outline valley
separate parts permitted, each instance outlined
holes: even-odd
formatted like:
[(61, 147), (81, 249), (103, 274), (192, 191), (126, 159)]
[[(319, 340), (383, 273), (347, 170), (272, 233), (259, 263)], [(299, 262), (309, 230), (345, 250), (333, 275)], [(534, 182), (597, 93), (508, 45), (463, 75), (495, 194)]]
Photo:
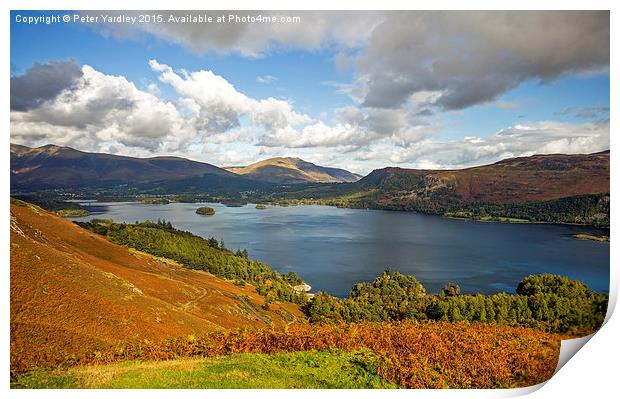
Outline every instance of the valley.
[[(80, 224), (83, 228), (31, 204), (12, 199), (11, 208), (11, 370), (13, 387), (169, 387), (177, 384), (160, 372), (180, 360), (192, 370), (191, 377), (181, 370), (174, 381), (194, 381), (187, 386), (224, 387), (214, 382), (228, 370), (248, 370), (249, 386), (261, 386), (261, 378), (279, 387), (298, 387), (294, 381), (304, 381), (304, 387), (510, 387), (531, 385), (548, 379), (556, 366), (560, 338), (588, 334), (599, 327), (606, 308), (607, 296), (594, 293), (580, 282), (549, 275), (531, 276), (520, 283), (516, 295), (503, 294), (488, 296), (461, 294), (448, 286), (438, 294), (428, 294), (415, 277), (387, 271), (370, 283), (356, 284), (347, 298), (340, 299), (321, 292), (309, 300), (293, 292), (292, 286), (300, 282), (296, 275), (282, 275), (248, 258), (245, 253), (228, 251), (218, 240), (209, 241), (175, 229), (166, 221), (117, 224), (106, 220)], [(306, 368), (305, 362), (339, 368), (344, 374), (332, 373), (329, 378)], [(271, 375), (254, 374), (267, 364), (274, 367)], [(110, 375), (98, 383), (88, 378), (92, 373)], [(441, 362), (443, 372), (424, 366)], [(294, 367), (277, 368), (284, 358)], [(564, 315), (579, 313), (578, 319), (566, 319)], [(455, 345), (462, 349), (459, 356), (453, 357)], [(502, 348), (503, 357), (496, 357), (497, 347)]]
[(244, 167), (222, 169), (212, 165), (174, 157), (134, 158), (80, 152), (67, 147), (47, 146), (36, 149), (13, 145), (11, 153), (11, 191), (13, 195), (35, 202), (41, 197), (58, 199), (97, 199), (103, 201), (149, 201), (154, 198), (180, 202), (220, 202), (236, 206), (248, 203), (270, 203), (282, 205), (307, 204), (331, 205), (341, 207), (410, 211), (429, 214), (489, 221), (521, 221), (578, 224), (609, 228), (609, 151), (591, 154), (564, 155), (556, 154), (507, 159), (494, 164), (457, 170), (420, 170), (389, 167), (375, 170), (363, 178), (342, 170), (336, 171), (293, 158), (276, 158)]
[[(176, 157), (134, 158), (81, 152), (67, 147), (47, 146), (35, 149), (13, 145), (11, 155), (11, 261), (11, 372), (13, 388), (144, 387), (221, 387), (231, 373), (244, 373), (248, 387), (310, 387), (440, 387), (467, 388), (528, 386), (548, 379), (554, 370), (561, 338), (587, 335), (600, 328), (607, 306), (606, 263), (597, 261), (594, 269), (579, 264), (582, 255), (591, 263), (608, 250), (603, 239), (609, 226), (609, 152), (584, 155), (551, 155), (512, 159), (481, 167), (448, 171), (384, 168), (363, 177), (290, 158), (279, 158), (229, 170)], [(445, 243), (450, 243), (456, 263), (436, 252)], [(559, 247), (548, 260), (536, 248), (536, 240), (546, 242), (545, 251)], [(301, 242), (283, 245), (282, 225)], [(514, 236), (530, 236), (511, 249), (500, 246)], [(308, 295), (292, 288), (307, 282), (316, 290)], [(463, 257), (457, 247), (459, 231), (476, 242), (462, 242)], [(490, 261), (500, 265), (491, 278), (484, 265)], [(278, 258), (286, 247), (296, 256), (295, 261)], [(344, 371), (322, 374), (306, 364)], [(521, 260), (517, 254), (542, 255), (542, 259)], [(565, 275), (586, 279), (596, 290)], [(316, 238), (334, 236), (333, 242), (322, 244)], [(455, 345), (462, 348), (458, 359), (452, 356)], [(498, 257), (494, 260), (486, 248), (496, 248)], [(425, 366), (430, 363), (443, 365), (441, 371)], [(536, 223), (556, 224), (548, 231)], [(345, 281), (332, 275), (347, 271)], [(315, 231), (318, 222), (330, 231)], [(92, 374), (109, 376), (93, 382)], [(498, 347), (503, 348), (501, 359), (494, 356)], [(383, 228), (386, 242), (376, 239)], [(171, 368), (187, 367), (171, 376)], [(341, 284), (332, 289), (321, 281)], [(411, 274), (388, 269), (392, 265)], [(378, 337), (391, 334), (389, 343)], [(402, 236), (415, 240), (403, 244)], [(256, 372), (269, 366), (268, 374)], [(505, 222), (513, 225), (474, 222)]]
[(617, 294), (611, 236), (611, 149), (610, 10), (596, 10), (455, 10), (312, 10), (312, 6), (291, 10), (240, 10), (236, 4), (202, 10), (159, 10), (151, 3), (148, 10), (36, 9), (14, 5), (5, 16), (9, 73), (5, 73), (9, 158), (6, 228), (10, 235), (4, 278), (9, 309), (4, 314), (8, 396), (83, 396), (80, 390), (96, 396), (150, 396), (132, 389), (173, 389), (172, 396), (231, 397), (227, 389), (270, 389), (250, 396), (323, 396), (323, 392), (274, 392), (278, 389), (335, 389), (325, 396), (349, 396), (349, 389), (528, 389), (498, 392), (501, 397), (536, 390), (549, 380), (585, 342), (599, 354), (590, 364), (574, 358), (576, 373), (558, 376), (561, 383), (547, 385), (549, 396), (604, 396), (615, 388), (608, 360), (613, 358), (613, 311)]

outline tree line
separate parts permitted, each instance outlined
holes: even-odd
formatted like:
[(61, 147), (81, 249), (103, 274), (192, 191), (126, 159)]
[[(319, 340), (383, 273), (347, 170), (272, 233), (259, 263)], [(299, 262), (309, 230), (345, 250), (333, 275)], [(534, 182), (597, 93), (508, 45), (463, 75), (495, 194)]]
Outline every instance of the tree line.
[(607, 309), (608, 296), (594, 292), (581, 282), (564, 277), (547, 274), (529, 276), (523, 279), (518, 286), (515, 294), (501, 293), (487, 296), (479, 294), (473, 295), (462, 295), (457, 284), (449, 283), (438, 294), (432, 295), (427, 294), (425, 288), (415, 277), (387, 270), (371, 283), (359, 283), (354, 285), (347, 298), (336, 298), (324, 292), (318, 293), (305, 307), (310, 321), (314, 323), (327, 323), (373, 321), (396, 321), (409, 319), (418, 320), (489, 322), (505, 325), (534, 327), (551, 332), (579, 335), (588, 334), (596, 330), (602, 325)]

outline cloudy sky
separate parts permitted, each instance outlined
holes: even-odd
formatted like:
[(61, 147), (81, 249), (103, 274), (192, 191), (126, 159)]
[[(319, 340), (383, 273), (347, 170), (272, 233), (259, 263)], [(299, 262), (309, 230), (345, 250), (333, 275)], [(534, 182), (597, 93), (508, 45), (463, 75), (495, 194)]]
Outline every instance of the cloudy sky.
[[(296, 156), (322, 165), (340, 167), (364, 174), (380, 167), (452, 168), (479, 165), (510, 157), (540, 153), (586, 153), (609, 149), (609, 14), (605, 12), (243, 12), (190, 12), (195, 16), (207, 14), (215, 18), (213, 23), (185, 23), (180, 20), (187, 12), (161, 13), (163, 23), (129, 23), (101, 22), (101, 15), (136, 17), (141, 13), (87, 12), (99, 21), (41, 24), (21, 23), (26, 16), (75, 15), (71, 12), (11, 12), (11, 142), (33, 146), (48, 144), (66, 145), (86, 151), (100, 151), (134, 156), (177, 155), (222, 166), (241, 165), (274, 156)], [(233, 14), (240, 16), (275, 16), (278, 22), (216, 22), (217, 16)], [(300, 22), (280, 22), (281, 17), (300, 17)]]

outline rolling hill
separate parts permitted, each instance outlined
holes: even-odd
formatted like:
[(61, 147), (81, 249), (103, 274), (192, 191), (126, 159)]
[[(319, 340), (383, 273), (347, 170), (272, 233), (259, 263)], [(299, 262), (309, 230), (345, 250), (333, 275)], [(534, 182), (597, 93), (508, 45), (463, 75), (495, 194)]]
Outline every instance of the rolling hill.
[(534, 201), (542, 201), (587, 194), (609, 193), (610, 176), (610, 152), (606, 151), (601, 153), (569, 155), (561, 154), (539, 155), (502, 160), (494, 164), (457, 170), (424, 170), (393, 168), (377, 169), (355, 184), (359, 191), (377, 189), (384, 194), (380, 201), (389, 202), (406, 202), (411, 199), (426, 198), (444, 201), (453, 200), (469, 203), (522, 203)]
[(22, 370), (59, 364), (75, 356), (113, 348), (121, 342), (162, 339), (243, 327), (282, 327), (304, 317), (298, 307), (290, 303), (273, 303), (268, 311), (261, 307), (265, 300), (248, 284), (242, 289), (231, 282), (220, 279), (205, 271), (189, 270), (170, 260), (155, 257), (111, 243), (102, 236), (92, 233), (36, 206), (12, 199), (10, 227), (11, 240), (10, 269), (11, 370)]
[(343, 169), (324, 167), (316, 165), (298, 158), (290, 158), (276, 157), (254, 163), (250, 165), (242, 167), (229, 167), (224, 169), (253, 179), (272, 183), (285, 184), (311, 182), (331, 183), (336, 182), (354, 182), (360, 179), (361, 176)]
[(256, 184), (235, 174), (207, 163), (198, 162), (176, 157), (137, 158), (100, 153), (91, 153), (76, 150), (72, 148), (49, 145), (37, 148), (31, 148), (11, 143), (11, 187), (13, 191), (33, 191), (45, 189), (92, 187), (110, 187), (124, 185), (150, 187), (164, 185), (168, 182), (177, 182), (189, 179), (204, 189), (235, 187), (242, 189), (256, 186)]

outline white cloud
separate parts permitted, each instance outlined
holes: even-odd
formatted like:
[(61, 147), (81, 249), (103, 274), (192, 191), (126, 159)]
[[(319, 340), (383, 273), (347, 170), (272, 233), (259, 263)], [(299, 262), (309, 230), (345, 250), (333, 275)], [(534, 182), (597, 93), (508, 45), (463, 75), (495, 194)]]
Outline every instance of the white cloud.
[(155, 83), (151, 83), (147, 85), (147, 91), (152, 94), (156, 96), (158, 96), (162, 93), (161, 92), (158, 85)]
[(266, 146), (278, 146), (295, 148), (308, 147), (318, 147), (337, 146), (348, 147), (347, 151), (351, 151), (357, 148), (367, 146), (377, 141), (388, 140), (399, 145), (407, 145), (425, 138), (433, 132), (425, 126), (418, 124), (406, 109), (367, 109), (363, 111), (353, 106), (346, 106), (335, 110), (338, 122), (332, 125), (319, 121), (299, 129), (284, 128), (273, 131), (263, 137), (259, 144)]
[(75, 84), (59, 93), (57, 97), (46, 101), (36, 108), (26, 111), (11, 111), (11, 134), (14, 141), (29, 145), (38, 145), (50, 143), (78, 145), (85, 150), (121, 150), (135, 154), (144, 150), (158, 153), (170, 151), (183, 151), (198, 144), (221, 145), (239, 143), (291, 148), (363, 145), (382, 136), (371, 130), (388, 126), (388, 134), (398, 125), (403, 123), (395, 111), (376, 110), (358, 122), (365, 125), (345, 123), (327, 124), (296, 111), (291, 102), (272, 98), (256, 99), (243, 94), (224, 78), (208, 70), (175, 72), (170, 66), (151, 60), (148, 65), (159, 74), (160, 81), (171, 86), (179, 96), (177, 103), (160, 99), (158, 85), (151, 83), (144, 92), (123, 77), (106, 75), (87, 65), (81, 67), (82, 75)]
[(420, 90), (422, 91), (417, 91), (411, 94), (410, 99), (411, 103), (416, 107), (420, 108), (428, 106), (435, 105), (442, 95), (444, 91), (437, 90), (431, 91), (433, 90)]
[[(451, 141), (439, 141), (437, 120), (432, 125), (419, 119), (417, 108), (435, 104), (444, 97), (441, 91), (416, 92), (410, 96), (410, 106), (391, 108), (347, 106), (336, 109), (316, 119), (295, 110), (293, 102), (271, 98), (257, 99), (242, 93), (223, 77), (207, 70), (175, 72), (171, 67), (153, 60), (148, 63), (158, 75), (161, 82), (171, 86), (179, 97), (178, 102), (161, 99), (154, 83), (141, 90), (122, 76), (106, 75), (87, 65), (81, 66), (79, 74), (73, 73), (71, 83), (32, 99), (20, 93), (13, 93), (30, 106), (11, 110), (11, 141), (25, 145), (62, 144), (84, 150), (105, 151), (135, 156), (174, 154), (217, 164), (236, 165), (249, 163), (268, 156), (298, 156), (317, 163), (346, 168), (359, 173), (368, 173), (371, 169), (393, 165), (424, 168), (453, 168), (484, 164), (508, 157), (530, 155), (536, 153), (586, 153), (609, 149), (609, 120), (599, 120), (608, 115), (608, 107), (569, 109), (563, 112), (581, 116), (591, 122), (578, 124), (553, 121), (524, 122), (506, 128), (490, 136), (473, 136)], [(55, 67), (53, 76), (64, 74)]]
[(123, 77), (106, 75), (85, 64), (82, 68), (82, 75), (73, 86), (59, 93), (54, 99), (46, 101), (38, 107), (25, 112), (11, 111), (11, 135), (28, 144), (41, 138), (41, 132), (46, 132), (46, 141), (55, 143), (78, 138), (87, 148), (96, 149), (100, 142), (115, 142), (131, 146), (148, 148), (152, 150), (160, 148), (165, 144), (176, 149), (180, 142), (192, 136), (194, 131), (181, 115), (173, 103), (162, 100), (150, 93), (139, 90), (134, 84)]
[(344, 145), (352, 141), (362, 139), (361, 135), (363, 132), (358, 131), (354, 126), (347, 124), (338, 124), (334, 126), (329, 126), (320, 121), (313, 124), (306, 126), (300, 131), (288, 128), (282, 128), (264, 136), (259, 143), (264, 146), (273, 147), (279, 146), (292, 148), (309, 147), (320, 147)]
[(221, 133), (240, 126), (240, 119), (245, 116), (249, 117), (252, 122), (271, 132), (304, 124), (312, 121), (309, 116), (295, 112), (290, 102), (276, 99), (271, 97), (258, 100), (247, 96), (239, 91), (224, 78), (208, 70), (203, 70), (192, 72), (183, 71), (181, 76), (174, 71), (170, 66), (160, 63), (155, 60), (150, 60), (149, 64), (153, 70), (160, 73), (159, 80), (172, 86), (177, 93), (182, 97), (182, 101), (194, 115), (194, 123), (199, 134)]
[(360, 150), (356, 155), (359, 160), (369, 162), (387, 160), (405, 167), (426, 168), (459, 168), (480, 165), (494, 162), (507, 158), (537, 154), (560, 153), (572, 154), (577, 153), (590, 153), (609, 149), (609, 121), (604, 121), (595, 123), (575, 124), (552, 121), (541, 121), (523, 125), (516, 125), (501, 130), (495, 134), (487, 137), (467, 137), (459, 141), (449, 141), (441, 142), (431, 138), (422, 139), (409, 146), (397, 147), (383, 144)]

